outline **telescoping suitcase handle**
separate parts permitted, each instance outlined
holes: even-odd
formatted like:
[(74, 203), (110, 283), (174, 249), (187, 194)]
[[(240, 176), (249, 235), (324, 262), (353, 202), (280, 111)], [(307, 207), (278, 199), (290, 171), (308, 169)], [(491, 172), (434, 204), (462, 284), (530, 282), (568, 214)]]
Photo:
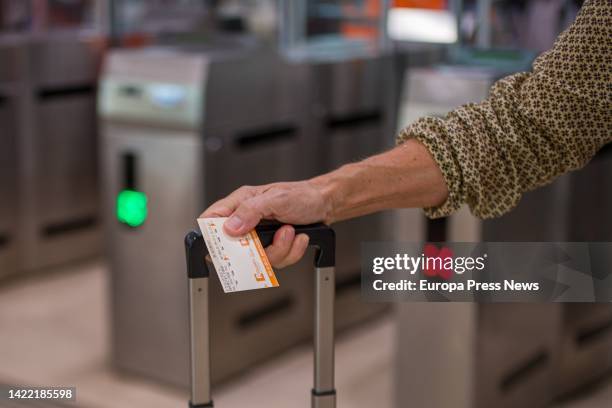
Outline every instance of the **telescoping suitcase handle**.
[[(323, 224), (312, 224), (303, 226), (294, 226), (296, 234), (305, 233), (310, 237), (309, 245), (317, 248), (314, 264), (315, 270), (314, 350), (314, 383), (311, 400), (313, 408), (336, 408), (336, 394), (334, 382), (334, 308), (335, 286), (335, 235), (333, 229)], [(191, 399), (188, 407), (195, 408), (214, 407), (211, 395), (209, 309), (209, 270), (205, 258), (208, 252), (201, 233), (193, 231), (186, 235), (185, 240), (189, 286), (191, 359)], [(272, 242), (274, 234), (282, 225), (277, 223), (262, 223), (255, 228), (264, 247)]]

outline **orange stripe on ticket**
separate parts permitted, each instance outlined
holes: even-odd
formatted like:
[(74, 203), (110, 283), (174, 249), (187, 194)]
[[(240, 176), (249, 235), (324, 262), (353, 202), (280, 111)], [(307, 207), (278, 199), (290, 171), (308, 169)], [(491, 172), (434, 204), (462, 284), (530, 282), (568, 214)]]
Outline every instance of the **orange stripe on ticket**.
[(273, 270), (271, 266), (264, 249), (258, 236), (255, 230), (251, 230), (249, 234), (251, 237), (254, 243), (260, 257), (265, 268), (270, 281), (274, 287), (278, 287), (279, 285)]

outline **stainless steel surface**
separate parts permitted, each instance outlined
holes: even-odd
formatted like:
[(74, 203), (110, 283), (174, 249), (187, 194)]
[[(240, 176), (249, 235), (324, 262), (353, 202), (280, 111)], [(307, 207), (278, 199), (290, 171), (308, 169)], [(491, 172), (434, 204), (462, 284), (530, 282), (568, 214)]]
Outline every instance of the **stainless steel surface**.
[[(473, 400), (475, 363), (474, 354), (477, 331), (477, 316), (475, 304), (427, 303), (398, 303), (396, 309), (398, 323), (396, 349), (397, 362), (394, 379), (395, 407), (437, 407), (474, 408)], [(440, 384), (444, 384), (444, 390), (440, 390)]]
[[(474, 408), (503, 407), (529, 407), (544, 406), (552, 400), (557, 344), (561, 315), (560, 308), (553, 304), (502, 304), (480, 305), (472, 303), (455, 304), (437, 303), (408, 303), (398, 305), (399, 334), (396, 388), (397, 406)], [(444, 392), (440, 392), (440, 384), (445, 384)]]
[(568, 229), (569, 239), (579, 241), (612, 241), (612, 215), (609, 210), (612, 206), (612, 190), (610, 186), (610, 174), (612, 174), (612, 147), (609, 143), (598, 153), (588, 165), (579, 171), (571, 173), (571, 190), (569, 194), (572, 199), (569, 205), (570, 215), (572, 222)]
[(17, 219), (18, 201), (17, 168), (17, 130), (15, 114), (16, 104), (16, 98), (10, 92), (8, 85), (0, 82), (0, 147), (0, 193), (0, 239), (0, 278), (17, 273), (17, 251), (18, 229)]
[[(563, 327), (561, 335), (561, 357), (557, 371), (557, 391), (562, 394), (568, 394), (600, 379), (612, 369), (612, 305), (602, 303), (598, 304), (563, 304)], [(567, 204), (569, 219), (573, 221), (566, 227), (568, 241), (586, 241), (607, 242), (612, 241), (612, 215), (609, 210), (612, 206), (612, 191), (609, 187), (612, 170), (612, 151), (610, 145), (600, 151), (586, 167), (567, 176), (570, 180)], [(609, 274), (609, 270), (596, 269), (597, 261), (592, 261), (593, 276), (604, 280)], [(599, 254), (609, 258), (611, 254)], [(610, 263), (602, 261), (603, 266)]]
[(549, 185), (534, 191), (525, 193), (517, 207), (502, 217), (485, 221), (480, 223), (481, 234), (483, 241), (568, 241), (568, 229), (572, 220), (568, 220), (568, 211), (571, 201), (571, 180), (569, 176), (562, 176)]
[(316, 268), (315, 275), (315, 290), (314, 343), (314, 391), (320, 393), (332, 391), (335, 389), (334, 382), (334, 330), (335, 280), (335, 267), (326, 267), (324, 268)]
[(560, 358), (556, 378), (555, 389), (561, 395), (567, 395), (599, 380), (610, 373), (612, 366), (612, 308), (607, 304), (584, 304), (579, 303), (563, 305), (563, 323), (560, 333)]
[[(247, 55), (239, 58), (213, 62), (210, 67), (204, 111), (204, 178), (202, 182), (206, 203), (210, 204), (243, 185), (258, 185), (282, 180), (287, 181), (301, 179), (313, 173), (317, 146), (312, 143), (307, 103), (308, 89), (305, 66), (287, 66), (274, 55)], [(211, 292), (213, 365), (213, 382), (239, 373), (247, 367), (278, 355), (279, 353), (311, 335), (313, 298), (313, 280), (311, 262), (305, 261), (278, 273), (280, 288), (272, 290), (251, 292), (229, 295), (224, 294), (216, 276), (212, 280)], [(269, 344), (254, 354), (250, 349), (251, 344)], [(313, 259), (310, 252), (306, 258)]]
[(547, 406), (554, 398), (555, 369), (559, 350), (558, 344), (562, 310), (558, 304), (488, 304), (478, 306), (478, 325), (474, 348), (475, 352), (474, 393), (474, 407), (482, 408), (495, 407), (506, 408)]
[[(149, 50), (114, 51), (107, 59), (100, 91), (100, 108), (105, 149), (102, 155), (105, 174), (105, 210), (114, 289), (114, 361), (123, 369), (181, 385), (188, 385), (186, 304), (177, 289), (182, 283), (181, 276), (167, 271), (183, 269), (183, 251), (167, 242), (182, 242), (179, 234), (193, 227), (194, 220), (202, 209), (241, 186), (304, 179), (347, 161), (373, 153), (390, 144), (391, 138), (383, 128), (387, 121), (384, 95), (380, 89), (385, 77), (382, 63), (375, 61), (349, 62), (345, 68), (324, 68), (315, 64), (289, 64), (276, 54), (248, 49), (221, 51), (208, 48), (160, 48)], [(313, 278), (310, 262), (304, 261), (279, 273), (280, 289), (224, 295), (216, 275), (210, 277), (211, 364), (213, 384), (240, 373), (247, 367), (278, 355), (282, 351), (311, 336), (313, 321)], [(360, 301), (359, 262), (354, 256), (362, 239), (376, 239), (383, 229), (376, 217), (344, 229), (341, 237), (351, 243), (336, 252), (346, 263), (339, 272), (336, 323), (340, 328), (381, 312), (385, 305), (365, 305)], [(119, 225), (113, 214), (114, 199), (122, 183), (121, 164), (117, 156), (124, 151), (134, 151), (140, 163), (137, 177), (148, 184), (138, 187), (146, 193), (152, 206), (164, 200), (141, 228), (134, 230)], [(182, 103), (164, 107), (151, 102), (151, 91), (159, 84), (185, 90)], [(255, 354), (249, 349), (252, 344), (270, 344)], [(190, 183), (192, 188), (178, 191), (174, 185)], [(141, 254), (146, 251), (155, 255), (143, 263)], [(177, 143), (180, 138), (191, 140), (189, 147)], [(330, 92), (325, 85), (338, 82), (339, 86)], [(148, 290), (143, 294), (142, 283), (146, 276)], [(166, 325), (167, 320), (173, 320), (173, 328)], [(144, 316), (144, 310), (156, 311)]]
[(23, 76), (19, 86), (20, 102), (17, 116), (19, 123), (20, 244), (22, 250), (19, 268), (27, 270), (37, 269), (99, 254), (101, 249), (98, 206), (98, 191), (96, 139), (95, 97), (96, 70), (100, 55), (93, 48), (88, 46), (86, 39), (74, 36), (49, 34), (43, 37), (28, 37), (24, 42), (20, 69)]
[(58, 31), (38, 36), (32, 36), (30, 40), (30, 66), (32, 82), (35, 86), (56, 88), (68, 86), (74, 84), (94, 86), (97, 79), (97, 74), (101, 56), (97, 50), (99, 38), (95, 36), (81, 35), (72, 31), (62, 32)]
[[(313, 278), (311, 262), (305, 261), (277, 273), (281, 287), (272, 290), (225, 294), (216, 275), (211, 280), (211, 314), (213, 383), (217, 383), (232, 376), (239, 374), (249, 367), (273, 358), (294, 345), (312, 336), (313, 314)], [(252, 344), (267, 344), (265, 348), (258, 349), (258, 353), (253, 353)], [(310, 251), (306, 256), (311, 260), (313, 255)]]
[(485, 98), (490, 87), (498, 75), (489, 71), (459, 67), (443, 67), (413, 68), (406, 70), (398, 117), (398, 129), (405, 127), (417, 119), (424, 116), (442, 116), (461, 105), (470, 102), (476, 103)]
[[(482, 240), (495, 241), (610, 241), (612, 237), (612, 218), (607, 210), (612, 206), (612, 195), (608, 189), (610, 171), (612, 170), (612, 159), (605, 152), (596, 156), (591, 163), (581, 170), (561, 177), (548, 186), (525, 194), (516, 209), (501, 218), (482, 222)], [(554, 369), (554, 394), (565, 395), (599, 379), (612, 368), (612, 329), (612, 306), (605, 304), (570, 304), (558, 304), (561, 316), (561, 322), (557, 333), (559, 350)], [(593, 270), (595, 275), (608, 272)]]
[(37, 138), (35, 142), (35, 150), (29, 158), (35, 160), (34, 184), (36, 189), (32, 214), (27, 214), (36, 222), (37, 258), (24, 259), (27, 268), (36, 268), (48, 265), (55, 265), (71, 260), (99, 254), (101, 249), (99, 226), (99, 205), (96, 140), (95, 101), (93, 92), (88, 92), (82, 95), (38, 100), (34, 109)]
[(162, 128), (193, 130), (197, 131), (201, 129), (203, 116), (202, 114), (207, 65), (203, 56), (174, 52), (168, 56), (169, 52), (153, 48), (140, 51), (128, 50), (117, 50), (110, 54), (105, 62), (103, 85), (100, 90), (99, 101), (99, 110), (104, 118), (117, 122), (141, 125), (156, 126)]
[[(253, 52), (249, 50), (242, 55), (225, 59), (222, 63), (210, 64), (210, 78), (206, 94), (205, 119), (205, 138), (215, 137), (209, 131), (231, 128), (237, 131), (237, 125), (242, 130), (250, 130), (265, 129), (269, 126), (283, 124), (290, 118), (299, 128), (307, 124), (310, 114), (306, 99), (309, 95), (312, 84), (308, 83), (308, 66), (288, 63), (275, 54), (264, 50)], [(302, 139), (306, 137), (300, 133), (298, 138)], [(236, 109), (241, 105), (244, 109)], [(235, 136), (241, 136), (238, 132)]]
[[(197, 132), (193, 132), (104, 123), (102, 127), (103, 135), (102, 148), (104, 175), (104, 215), (111, 273), (113, 341), (113, 362), (121, 369), (177, 384), (188, 385), (189, 365), (188, 303), (185, 297), (184, 266), (184, 249), (180, 245), (185, 231), (193, 228), (195, 217), (202, 208), (201, 198), (194, 196), (201, 184), (201, 144)], [(125, 187), (124, 162), (125, 153), (134, 155), (138, 190), (147, 193), (149, 217), (141, 227), (133, 229), (119, 222), (116, 217), (116, 196)]]
[(14, 275), (19, 272), (19, 225), (18, 221), (19, 197), (18, 172), (19, 162), (18, 157), (19, 147), (19, 123), (18, 116), (23, 98), (21, 97), (20, 92), (23, 74), (20, 69), (23, 62), (23, 41), (21, 37), (3, 36), (0, 40), (0, 169), (0, 220), (0, 279), (7, 276)]
[[(543, 406), (552, 400), (559, 356), (559, 334), (562, 323), (562, 306), (558, 304), (429, 304), (423, 305), (408, 304), (399, 306), (400, 343), (411, 347), (400, 346), (400, 360), (398, 366), (398, 406), (428, 406), (489, 407)], [(557, 204), (568, 201), (568, 180), (561, 180), (541, 190), (527, 194), (517, 209), (502, 218), (482, 221), (471, 215), (468, 208), (464, 207), (448, 219), (446, 240), (456, 242), (467, 241), (564, 240), (566, 206)], [(478, 102), (486, 98), (490, 86), (500, 74), (489, 70), (476, 70), (463, 67), (412, 69), (407, 75), (400, 114), (400, 128), (423, 116), (441, 116), (460, 105), (470, 102)], [(434, 392), (436, 385), (414, 379), (440, 377), (435, 383), (454, 384), (443, 393)]]
[[(541, 406), (560, 394), (566, 394), (597, 379), (611, 368), (612, 320), (611, 306), (602, 304), (541, 304), (484, 305), (452, 304), (453, 313), (463, 314), (471, 323), (469, 340), (461, 340), (461, 349), (476, 350), (466, 358), (452, 360), (449, 364), (468, 370), (471, 376), (461, 387), (451, 389), (444, 395), (430, 395), (427, 387), (401, 387), (398, 392), (400, 404), (446, 406), (446, 397), (462, 401), (453, 405), (469, 407)], [(604, 152), (582, 171), (563, 176), (550, 185), (524, 195), (518, 206), (511, 212), (497, 219), (482, 221), (472, 216), (466, 206), (449, 218), (447, 236), (448, 241), (607, 241), (612, 239), (612, 218), (608, 215), (612, 200), (608, 185), (612, 159)], [(413, 70), (408, 75), (400, 116), (402, 127), (423, 115), (442, 115), (459, 105), (484, 99), (496, 76), (494, 72), (447, 68)], [(419, 310), (435, 321), (440, 317), (435, 311), (449, 306), (428, 304), (425, 311), (414, 305), (400, 305), (400, 339), (404, 344), (438, 336), (443, 338), (455, 330), (444, 325), (437, 334), (425, 330), (430, 325), (417, 316)], [(451, 355), (452, 345), (437, 341), (425, 347), (427, 352), (418, 356), (424, 364), (432, 364), (438, 372), (445, 356)], [(403, 348), (398, 371), (400, 384), (410, 384), (414, 362), (406, 359), (414, 354)], [(432, 363), (429, 352), (436, 353)]]
[[(114, 101), (102, 102), (105, 182), (105, 210), (114, 289), (113, 312), (114, 340), (114, 360), (119, 368), (180, 385), (188, 385), (188, 366), (187, 307), (182, 290), (182, 274), (172, 273), (184, 269), (183, 249), (170, 243), (181, 242), (184, 231), (192, 228), (196, 217), (206, 205), (244, 184), (257, 184), (301, 178), (307, 171), (308, 153), (316, 148), (306, 143), (308, 134), (303, 128), (308, 118), (304, 116), (305, 82), (300, 80), (303, 70), (270, 62), (268, 57), (212, 54), (191, 50), (168, 50), (156, 54), (155, 64), (147, 63), (147, 52), (120, 52), (110, 57), (111, 72), (105, 70), (101, 98), (108, 98), (106, 85), (138, 82), (144, 96), (148, 94), (150, 84), (178, 84), (199, 90), (204, 96), (195, 123), (178, 108), (154, 106), (144, 98), (134, 98), (132, 109), (136, 114), (129, 117), (117, 115), (118, 109), (107, 109)], [(311, 334), (313, 279), (310, 264), (304, 262), (278, 275), (282, 287), (272, 290), (225, 295), (216, 276), (210, 277), (210, 313), (213, 382), (235, 375), (254, 363), (270, 358)], [(118, 223), (114, 216), (114, 198), (122, 186), (120, 155), (127, 151), (137, 155), (138, 189), (147, 193), (150, 205), (150, 217), (140, 229), (132, 230)], [(167, 65), (157, 58), (182, 61), (182, 70), (159, 69)], [(269, 344), (257, 353), (252, 353), (251, 344)], [(161, 117), (171, 119), (161, 124), (155, 113), (167, 109)], [(163, 254), (142, 259), (142, 253)], [(142, 287), (142, 281), (148, 282), (146, 293)]]
[[(103, 186), (103, 204), (106, 244), (111, 267), (112, 307), (112, 356), (115, 367), (122, 370), (185, 386), (189, 384), (189, 310), (184, 287), (184, 249), (180, 244), (185, 231), (193, 228), (196, 215), (204, 204), (201, 192), (203, 163), (201, 157), (203, 151), (198, 124), (190, 122), (182, 103), (168, 105), (152, 103), (153, 94), (150, 87), (166, 84), (176, 84), (166, 70), (160, 70), (159, 58), (170, 60), (187, 68), (168, 71), (178, 75), (180, 86), (204, 90), (206, 70), (201, 58), (181, 59), (179, 55), (146, 58), (143, 52), (135, 51), (129, 55), (132, 64), (122, 65), (124, 50), (108, 56), (100, 88), (101, 167)], [(126, 188), (136, 189), (147, 195), (148, 217), (142, 226), (133, 229), (117, 221), (116, 196)], [(133, 157), (133, 185), (129, 187), (125, 168), (128, 157)], [(173, 126), (155, 126), (157, 116), (169, 119)], [(132, 104), (132, 109), (126, 111), (135, 114), (127, 118), (119, 107)], [(141, 66), (148, 75), (135, 76), (130, 69), (138, 70)]]
[[(395, 86), (392, 59), (385, 57), (376, 57), (341, 62), (312, 64), (309, 70), (309, 78), (311, 98), (312, 122), (316, 127), (313, 132), (316, 138), (311, 142), (317, 146), (315, 174), (319, 174), (383, 151), (393, 145), (396, 106), (394, 104)], [(355, 256), (361, 249), (361, 242), (388, 239), (386, 228), (387, 213), (380, 213), (334, 224), (337, 239), (336, 264), (336, 280), (337, 284), (336, 301), (337, 318), (336, 327), (341, 329), (378, 314), (387, 307), (383, 304), (365, 303), (361, 301), (360, 273), (361, 269), (359, 257)]]
[(195, 405), (210, 403), (211, 399), (210, 352), (209, 300), (209, 293), (208, 278), (199, 278), (195, 279), (189, 279), (189, 302), (191, 358), (191, 403)]
[(0, 39), (0, 61), (3, 61), (0, 65), (0, 84), (4, 85), (18, 81), (22, 77), (20, 55), (26, 41), (22, 36), (16, 35), (2, 35)]

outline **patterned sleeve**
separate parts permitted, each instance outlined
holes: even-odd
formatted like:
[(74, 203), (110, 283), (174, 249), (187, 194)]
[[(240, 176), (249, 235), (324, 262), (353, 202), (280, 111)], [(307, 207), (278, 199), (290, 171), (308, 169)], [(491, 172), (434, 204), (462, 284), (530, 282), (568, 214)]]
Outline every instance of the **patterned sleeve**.
[(573, 25), (558, 38), (553, 49), (541, 55), (534, 63), (532, 72), (516, 74), (503, 79), (494, 84), (487, 99), (480, 103), (464, 105), (451, 112), (444, 118), (421, 118), (400, 132), (398, 143), (414, 137), (426, 146), (441, 169), (449, 190), (447, 201), (438, 207), (425, 209), (427, 215), (433, 218), (449, 215), (464, 203), (468, 203), (474, 215), (483, 218), (497, 217), (507, 212), (517, 205), (523, 193), (549, 183), (560, 174), (583, 167), (604, 144), (612, 141), (611, 101), (612, 97), (612, 0), (587, 0)]

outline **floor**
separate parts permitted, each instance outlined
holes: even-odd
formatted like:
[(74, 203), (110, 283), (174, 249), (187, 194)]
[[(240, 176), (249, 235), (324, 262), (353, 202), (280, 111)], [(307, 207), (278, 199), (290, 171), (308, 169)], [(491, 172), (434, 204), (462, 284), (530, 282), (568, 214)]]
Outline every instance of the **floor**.
[[(112, 370), (107, 363), (108, 347), (108, 304), (107, 300), (108, 276), (105, 264), (94, 262), (11, 283), (0, 289), (0, 384), (66, 385), (77, 387), (78, 406), (97, 408), (170, 407), (185, 407), (188, 396), (186, 391), (118, 373)], [(336, 353), (337, 370), (336, 377), (338, 391), (342, 396), (342, 405), (349, 407), (391, 407), (391, 357), (394, 334), (392, 320), (386, 319), (354, 330), (338, 338)], [(310, 348), (304, 345), (267, 364), (249, 372), (246, 376), (215, 390), (215, 406), (264, 408), (309, 406), (312, 380), (312, 357)], [(382, 346), (373, 348), (372, 343)]]
[[(186, 391), (114, 372), (107, 362), (108, 350), (108, 272), (103, 262), (90, 262), (22, 280), (10, 282), (0, 288), (0, 384), (25, 385), (63, 385), (77, 387), (77, 403), (64, 405), (96, 408), (169, 407), (184, 407), (188, 397)], [(349, 331), (339, 337), (336, 350), (337, 386), (341, 400), (340, 407), (362, 408), (392, 408), (392, 382), (394, 325), (389, 317)], [(312, 359), (310, 347), (302, 346), (250, 372), (245, 376), (215, 390), (215, 406), (263, 408), (288, 407), (309, 407), (309, 388), (312, 380)], [(594, 392), (557, 408), (600, 408), (612, 406), (612, 382), (608, 382)]]

